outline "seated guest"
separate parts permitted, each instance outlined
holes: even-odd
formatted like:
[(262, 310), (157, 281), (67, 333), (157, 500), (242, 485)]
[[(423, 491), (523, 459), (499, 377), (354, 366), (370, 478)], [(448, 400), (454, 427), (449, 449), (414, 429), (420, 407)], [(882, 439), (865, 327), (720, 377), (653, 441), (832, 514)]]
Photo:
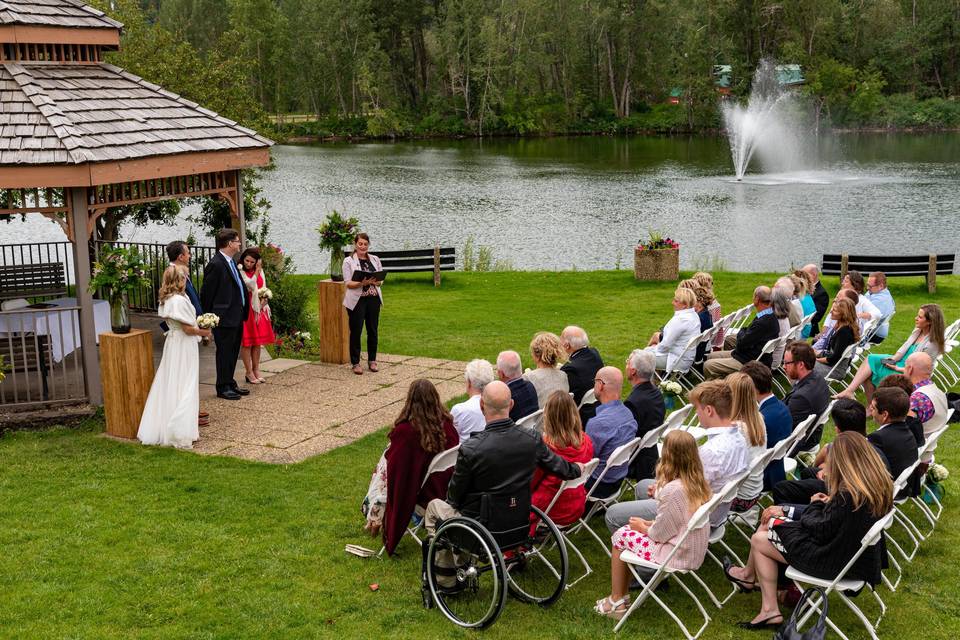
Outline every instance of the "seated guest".
[[(800, 478), (795, 480), (782, 480), (773, 485), (772, 496), (775, 504), (791, 504), (804, 505), (809, 503), (812, 496), (827, 491), (822, 472), (831, 444), (826, 444), (818, 453), (812, 467), (800, 467)], [(866, 438), (866, 408), (855, 400), (841, 399), (836, 402), (831, 411), (831, 416), (837, 434), (848, 432), (859, 434)]]
[[(783, 369), (793, 385), (791, 391), (785, 396), (784, 401), (790, 411), (794, 429), (812, 414), (820, 416), (826, 409), (830, 401), (830, 390), (824, 378), (814, 370), (815, 364), (815, 354), (811, 346), (798, 340), (788, 345), (784, 355)], [(793, 449), (792, 453), (810, 450), (819, 444), (822, 436), (822, 426), (820, 426)]]
[(858, 298), (856, 306), (857, 316), (860, 321), (862, 331), (866, 324), (872, 320), (877, 320), (882, 317), (882, 313), (864, 294), (866, 287), (863, 276), (857, 270), (849, 270), (841, 282), (841, 289), (850, 289), (854, 291), (858, 294)]
[(569, 383), (567, 375), (556, 366), (566, 356), (559, 338), (555, 334), (547, 332), (541, 332), (536, 334), (530, 344), (530, 352), (536, 368), (524, 374), (523, 378), (532, 383), (537, 391), (538, 406), (544, 406), (548, 397), (555, 391), (569, 392)]
[[(693, 514), (712, 497), (712, 492), (706, 480), (695, 440), (688, 432), (674, 430), (665, 437), (653, 495), (657, 510), (652, 519), (630, 518), (629, 523), (619, 528), (612, 536), (611, 577), (611, 594), (597, 602), (593, 610), (598, 614), (616, 619), (621, 619), (629, 607), (628, 591), (631, 573), (619, 555), (627, 549), (648, 562), (663, 564), (680, 541)], [(670, 560), (670, 568), (695, 571), (702, 564), (707, 550), (710, 527), (704, 526), (690, 533)]]
[[(931, 379), (933, 368), (933, 361), (927, 353), (917, 352), (910, 355), (906, 360), (904, 370), (906, 375), (913, 385), (913, 390), (910, 396), (910, 404), (911, 410), (922, 425), (924, 440), (947, 424), (947, 417), (950, 407), (946, 394), (936, 386)], [(922, 472), (926, 473), (926, 468), (933, 460), (933, 452), (924, 454), (921, 464)]]
[[(599, 464), (585, 485), (589, 491), (600, 477), (603, 472), (610, 454), (617, 448), (629, 442), (636, 437), (637, 423), (631, 412), (620, 399), (623, 385), (622, 373), (616, 367), (606, 366), (597, 372), (594, 389), (599, 404), (596, 409), (596, 415), (586, 424), (586, 432), (594, 445), (594, 456), (599, 459)], [(607, 497), (618, 491), (628, 470), (628, 465), (624, 464), (607, 472), (599, 486), (594, 490), (593, 495), (597, 497)]]
[[(582, 465), (566, 461), (551, 451), (536, 431), (518, 428), (509, 416), (512, 403), (510, 389), (501, 381), (493, 381), (486, 386), (481, 397), (481, 406), (487, 421), (485, 429), (475, 434), (460, 448), (455, 468), (447, 489), (446, 499), (434, 499), (428, 503), (424, 518), (424, 524), (429, 535), (433, 536), (438, 522), (462, 515), (471, 518), (481, 518), (481, 506), (484, 495), (492, 495), (508, 503), (512, 502), (524, 518), (529, 517), (530, 485), (535, 469), (539, 467), (564, 480), (580, 477)], [(455, 561), (451, 552), (438, 554), (437, 566), (442, 575), (437, 579), (441, 586), (450, 587), (455, 584)]]
[[(877, 389), (892, 387), (901, 389), (910, 396), (914, 393), (914, 385), (906, 375), (902, 374), (893, 374), (884, 378), (878, 386)], [(910, 408), (905, 419), (907, 426), (913, 435), (916, 442), (916, 446), (919, 447), (925, 443), (925, 437), (922, 422), (918, 419), (916, 414), (913, 409), (913, 404), (911, 400)]]
[[(748, 452), (748, 466), (754, 460), (764, 454), (767, 448), (765, 424), (758, 408), (757, 394), (751, 378), (741, 371), (728, 375), (726, 381), (730, 386), (732, 395), (731, 418), (741, 429), (749, 447)], [(730, 506), (731, 511), (742, 513), (748, 511), (758, 503), (763, 489), (763, 468), (759, 468), (745, 479)]]
[[(707, 430), (707, 441), (698, 449), (706, 478), (713, 492), (721, 490), (726, 483), (745, 470), (749, 463), (748, 445), (740, 428), (731, 421), (732, 395), (730, 387), (724, 380), (715, 380), (702, 383), (689, 392), (688, 398), (695, 408), (701, 426)], [(655, 517), (657, 506), (654, 498), (654, 480), (648, 479), (639, 482), (634, 489), (638, 500), (611, 505), (606, 512), (605, 521), (611, 533), (629, 523), (631, 516), (651, 520)], [(711, 524), (716, 527), (726, 519), (728, 509), (720, 508), (711, 516)]]
[[(794, 270), (793, 277), (797, 279), (793, 282), (798, 291), (797, 296), (800, 301), (803, 318), (811, 315), (815, 316), (817, 312), (816, 304), (813, 298), (813, 283), (808, 272), (801, 270)], [(811, 323), (805, 326), (801, 334), (802, 339), (808, 339), (812, 334), (812, 317)]]
[(514, 351), (504, 351), (499, 354), (497, 360), (497, 376), (499, 380), (507, 384), (511, 391), (513, 402), (510, 414), (512, 420), (517, 421), (526, 416), (537, 411), (539, 407), (536, 389), (530, 382), (522, 378), (522, 364), (519, 354)]
[[(596, 374), (604, 365), (602, 358), (596, 349), (589, 346), (589, 340), (586, 333), (582, 328), (575, 326), (568, 326), (561, 332), (561, 344), (568, 355), (567, 362), (560, 368), (568, 377), (569, 391), (573, 393), (574, 401), (579, 405), (585, 393), (593, 388)], [(581, 421), (584, 424), (595, 415), (596, 404), (585, 404), (579, 410)]]
[[(543, 439), (550, 450), (562, 459), (576, 463), (588, 463), (593, 457), (593, 445), (591, 439), (584, 432), (573, 400), (567, 392), (555, 391), (547, 398), (544, 406)], [(551, 520), (559, 526), (569, 525), (576, 521), (584, 511), (587, 490), (582, 486), (567, 490), (559, 497), (549, 513)], [(545, 512), (564, 480), (555, 475), (551, 475), (541, 468), (536, 468), (531, 483), (531, 500), (533, 505)]]
[(674, 315), (664, 327), (659, 337), (655, 336), (651, 339), (651, 343), (656, 343), (651, 348), (656, 355), (657, 370), (670, 371), (677, 369), (683, 371), (688, 370), (694, 361), (695, 351), (685, 352), (685, 348), (691, 339), (700, 333), (700, 319), (694, 308), (696, 304), (696, 296), (692, 290), (684, 288), (677, 288), (672, 301)]
[[(702, 286), (694, 280), (690, 279), (682, 282), (680, 286), (692, 290), (696, 298), (694, 309), (696, 311), (700, 321), (700, 325), (699, 332), (702, 333), (714, 326), (714, 321), (708, 306), (713, 303), (713, 294), (711, 290)], [(710, 345), (706, 342), (701, 342), (697, 347), (695, 353), (694, 362), (702, 371), (702, 364), (706, 356), (707, 350)]]
[[(792, 419), (788, 407), (772, 393), (772, 382), (773, 378), (771, 370), (760, 362), (749, 362), (740, 371), (750, 377), (756, 391), (759, 410), (763, 419), (766, 433), (766, 448), (772, 448), (779, 442), (790, 435), (793, 429)], [(782, 459), (770, 463), (763, 472), (763, 489), (768, 490), (786, 477)]]
[[(916, 438), (906, 423), (907, 414), (910, 408), (910, 397), (903, 389), (895, 388), (877, 388), (869, 407), (870, 412), (879, 428), (867, 436), (868, 440), (877, 446), (886, 459), (892, 478), (896, 479), (907, 468), (917, 461), (918, 455)], [(916, 494), (918, 484), (906, 489), (907, 494)]]
[[(789, 332), (792, 326), (790, 318), (791, 314), (795, 308), (790, 301), (789, 295), (782, 286), (779, 288), (775, 287), (772, 291), (772, 308), (778, 324), (778, 331), (777, 338), (785, 338)], [(776, 370), (780, 368), (785, 347), (785, 343), (776, 348), (768, 357), (770, 363), (764, 362), (770, 366), (772, 370)], [(796, 318), (797, 324), (799, 324), (800, 318)]]
[[(697, 272), (691, 278), (709, 291), (712, 302), (706, 307), (710, 313), (713, 324), (716, 324), (722, 317), (721, 305), (715, 296), (714, 286), (714, 282), (711, 274), (704, 272)], [(722, 350), (724, 342), (724, 331), (720, 330), (716, 335), (709, 351), (718, 350)]]
[(866, 297), (881, 313), (884, 320), (873, 336), (870, 341), (876, 344), (881, 343), (887, 336), (889, 332), (889, 318), (896, 312), (896, 305), (891, 293), (887, 287), (887, 279), (883, 272), (877, 271), (870, 274), (867, 281), (867, 292)]
[(452, 471), (435, 474), (424, 484), (428, 468), (435, 455), (457, 445), (459, 440), (450, 415), (445, 408), (433, 383), (425, 379), (419, 379), (410, 384), (404, 406), (388, 436), (390, 442), (384, 455), (385, 471), (379, 466), (370, 487), (377, 483), (379, 495), (385, 498), (385, 502), (375, 499), (368, 503), (366, 528), (373, 536), (382, 531), (383, 542), (387, 553), (392, 555), (408, 526), (417, 505), (424, 507), (433, 499), (445, 497)]
[[(782, 565), (789, 565), (807, 574), (826, 580), (834, 579), (859, 550), (862, 538), (876, 522), (892, 509), (892, 482), (880, 457), (864, 438), (855, 433), (842, 433), (834, 441), (826, 467), (828, 494), (816, 494), (808, 506), (799, 513), (786, 507), (774, 506), (765, 510), (758, 531), (752, 536), (750, 555), (745, 567), (726, 566), (726, 575), (743, 592), (761, 591), (761, 610), (751, 621), (738, 624), (744, 629), (772, 629), (780, 626), (783, 621), (778, 602), (777, 584)], [(873, 585), (880, 583), (885, 554), (884, 546), (880, 542), (864, 552), (846, 574), (850, 580), (863, 580)]]
[(853, 398), (858, 388), (863, 385), (868, 404), (875, 387), (884, 377), (893, 373), (903, 373), (903, 367), (908, 356), (915, 352), (927, 353), (933, 362), (945, 350), (945, 326), (943, 314), (939, 306), (935, 304), (926, 304), (921, 306), (915, 319), (915, 329), (894, 355), (880, 354), (870, 354), (860, 366), (851, 383), (836, 397), (846, 397)]
[(829, 339), (825, 348), (817, 352), (815, 371), (825, 378), (841, 359), (849, 346), (859, 341), (860, 335), (859, 325), (857, 321), (855, 307), (851, 300), (844, 298), (836, 301), (831, 309), (830, 316), (834, 323)]
[[(814, 350), (818, 352), (826, 349), (833, 332), (835, 321), (829, 312), (824, 320), (823, 325), (823, 331), (818, 335), (813, 343)], [(834, 300), (833, 304), (842, 299), (846, 299), (850, 300), (852, 304), (856, 305), (858, 298), (858, 294), (851, 289), (841, 289)], [(863, 326), (858, 318), (858, 327)]]
[[(750, 325), (738, 332), (733, 339), (736, 346), (732, 351), (719, 351), (711, 353), (704, 365), (704, 373), (707, 378), (718, 378), (739, 370), (747, 362), (757, 359), (768, 341), (777, 337), (779, 333), (779, 323), (773, 312), (771, 300), (772, 293), (769, 287), (761, 286), (755, 289), (753, 303), (757, 313)], [(770, 366), (770, 355), (760, 360)]]
[[(625, 368), (628, 380), (633, 388), (624, 404), (632, 413), (637, 423), (636, 437), (643, 437), (649, 431), (663, 424), (665, 416), (665, 402), (659, 387), (651, 382), (655, 373), (655, 358), (653, 354), (643, 349), (635, 349), (627, 360)], [(640, 450), (629, 467), (628, 476), (635, 481), (654, 477), (658, 458), (658, 448), (655, 446)]]
[(817, 266), (813, 264), (807, 264), (802, 269), (808, 276), (811, 286), (811, 295), (815, 303), (816, 313), (812, 319), (811, 324), (811, 335), (816, 335), (820, 333), (820, 321), (826, 313), (830, 302), (830, 297), (822, 285), (819, 278), (819, 270)]
[(773, 287), (774, 291), (779, 290), (783, 293), (790, 306), (786, 309), (787, 313), (788, 327), (791, 328), (799, 324), (802, 319), (802, 310), (797, 296), (796, 285), (794, 280), (789, 276), (783, 276), (778, 278)]
[(464, 374), (468, 399), (453, 406), (451, 412), (454, 424), (460, 437), (461, 443), (469, 439), (472, 434), (483, 430), (485, 426), (485, 420), (480, 409), (480, 397), (485, 386), (494, 380), (493, 366), (487, 361), (480, 359), (474, 359), (467, 364)]

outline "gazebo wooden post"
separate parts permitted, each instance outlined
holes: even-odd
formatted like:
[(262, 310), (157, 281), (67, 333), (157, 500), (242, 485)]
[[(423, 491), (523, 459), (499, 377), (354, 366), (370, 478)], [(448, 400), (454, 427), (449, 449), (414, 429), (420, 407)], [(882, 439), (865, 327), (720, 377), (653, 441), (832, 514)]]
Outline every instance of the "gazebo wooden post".
[[(245, 213), (244, 208), (244, 200), (242, 182), (242, 173), (239, 169), (234, 172), (235, 176), (235, 205), (233, 213), (235, 227), (240, 235), (242, 246), (246, 247), (247, 243)], [(229, 204), (233, 205), (233, 201)]]
[(95, 406), (102, 404), (102, 391), (93, 308), (93, 297), (89, 287), (91, 277), (90, 262), (90, 250), (88, 228), (88, 208), (87, 187), (74, 187), (67, 190), (68, 214), (68, 224), (73, 236), (73, 253), (76, 282), (76, 297), (80, 308), (79, 315), (80, 339), (85, 389), (89, 403)]

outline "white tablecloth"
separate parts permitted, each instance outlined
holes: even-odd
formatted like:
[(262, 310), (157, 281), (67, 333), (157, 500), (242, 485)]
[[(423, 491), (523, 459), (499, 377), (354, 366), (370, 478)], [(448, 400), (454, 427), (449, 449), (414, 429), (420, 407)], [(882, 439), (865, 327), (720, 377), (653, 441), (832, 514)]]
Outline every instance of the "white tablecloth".
[[(75, 309), (60, 310), (53, 308), (0, 313), (0, 334), (27, 332), (49, 336), (50, 342), (51, 354), (55, 362), (59, 362), (79, 347), (80, 338), (79, 319), (79, 311)], [(110, 331), (110, 309), (107, 301), (93, 300), (93, 310), (96, 335)], [(72, 307), (77, 305), (77, 298), (60, 298), (44, 302), (61, 307)], [(17, 339), (14, 337), (14, 348), (17, 348)], [(0, 336), (1, 340), (8, 336)]]

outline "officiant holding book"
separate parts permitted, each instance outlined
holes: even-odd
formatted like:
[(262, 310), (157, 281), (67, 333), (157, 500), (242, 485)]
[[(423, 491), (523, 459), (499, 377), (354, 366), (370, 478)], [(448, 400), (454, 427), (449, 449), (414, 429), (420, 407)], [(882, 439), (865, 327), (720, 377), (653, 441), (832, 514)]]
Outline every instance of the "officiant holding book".
[(343, 260), (343, 274), (347, 289), (342, 303), (347, 310), (349, 321), (349, 350), (353, 373), (360, 375), (364, 372), (360, 364), (361, 346), (361, 334), (365, 324), (367, 333), (368, 368), (372, 372), (379, 371), (376, 360), (378, 340), (378, 326), (382, 297), (383, 271), (379, 258), (369, 252), (370, 239), (367, 233), (358, 233), (354, 242), (354, 252)]

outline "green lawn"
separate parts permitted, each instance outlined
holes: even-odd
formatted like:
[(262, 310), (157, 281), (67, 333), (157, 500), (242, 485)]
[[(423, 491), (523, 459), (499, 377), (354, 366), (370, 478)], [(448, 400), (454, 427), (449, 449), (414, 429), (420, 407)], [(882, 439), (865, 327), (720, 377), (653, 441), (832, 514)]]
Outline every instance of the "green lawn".
[[(101, 437), (102, 421), (96, 418), (81, 429), (5, 434), (0, 445), (0, 638), (364, 638), (369, 637), (444, 638), (482, 635), (455, 629), (438, 612), (421, 609), (418, 583), (419, 549), (405, 539), (395, 560), (361, 560), (342, 553), (347, 542), (378, 546), (364, 539), (358, 505), (385, 440), (384, 431), (298, 465), (275, 466), (120, 443)], [(501, 348), (515, 348), (525, 355), (530, 336), (539, 329), (559, 330), (567, 323), (583, 324), (607, 360), (618, 364), (668, 317), (670, 285), (638, 285), (627, 272), (537, 274), (533, 273), (448, 274), (441, 289), (433, 289), (428, 276), (399, 278), (389, 284), (382, 325), (383, 351), (454, 358), (494, 357)], [(880, 589), (890, 609), (879, 630), (886, 638), (956, 638), (960, 632), (960, 550), (960, 528), (953, 526), (960, 486), (950, 477), (944, 521), (910, 566), (896, 595)], [(613, 623), (590, 612), (593, 601), (608, 592), (609, 564), (597, 545), (584, 535), (578, 539), (597, 571), (545, 611), (509, 599), (503, 616), (483, 637), (610, 638)], [(750, 637), (731, 623), (755, 615), (759, 596), (739, 595), (715, 614), (704, 638)], [(679, 638), (679, 631), (652, 602), (635, 613), (625, 633), (631, 638)], [(928, 299), (920, 280), (892, 283), (901, 312), (894, 322), (893, 342), (905, 335), (917, 304)], [(755, 283), (771, 277), (729, 274), (718, 277), (717, 292), (727, 311), (746, 302)], [(960, 314), (960, 278), (942, 278), (935, 300), (944, 306), (949, 320)], [(937, 452), (939, 461), (960, 470), (960, 441), (948, 433)], [(864, 636), (835, 600), (836, 620), (855, 638)], [(665, 596), (682, 611), (690, 610), (677, 588)], [(704, 570), (710, 584), (721, 584), (719, 570)], [(870, 613), (872, 601), (858, 600)]]

